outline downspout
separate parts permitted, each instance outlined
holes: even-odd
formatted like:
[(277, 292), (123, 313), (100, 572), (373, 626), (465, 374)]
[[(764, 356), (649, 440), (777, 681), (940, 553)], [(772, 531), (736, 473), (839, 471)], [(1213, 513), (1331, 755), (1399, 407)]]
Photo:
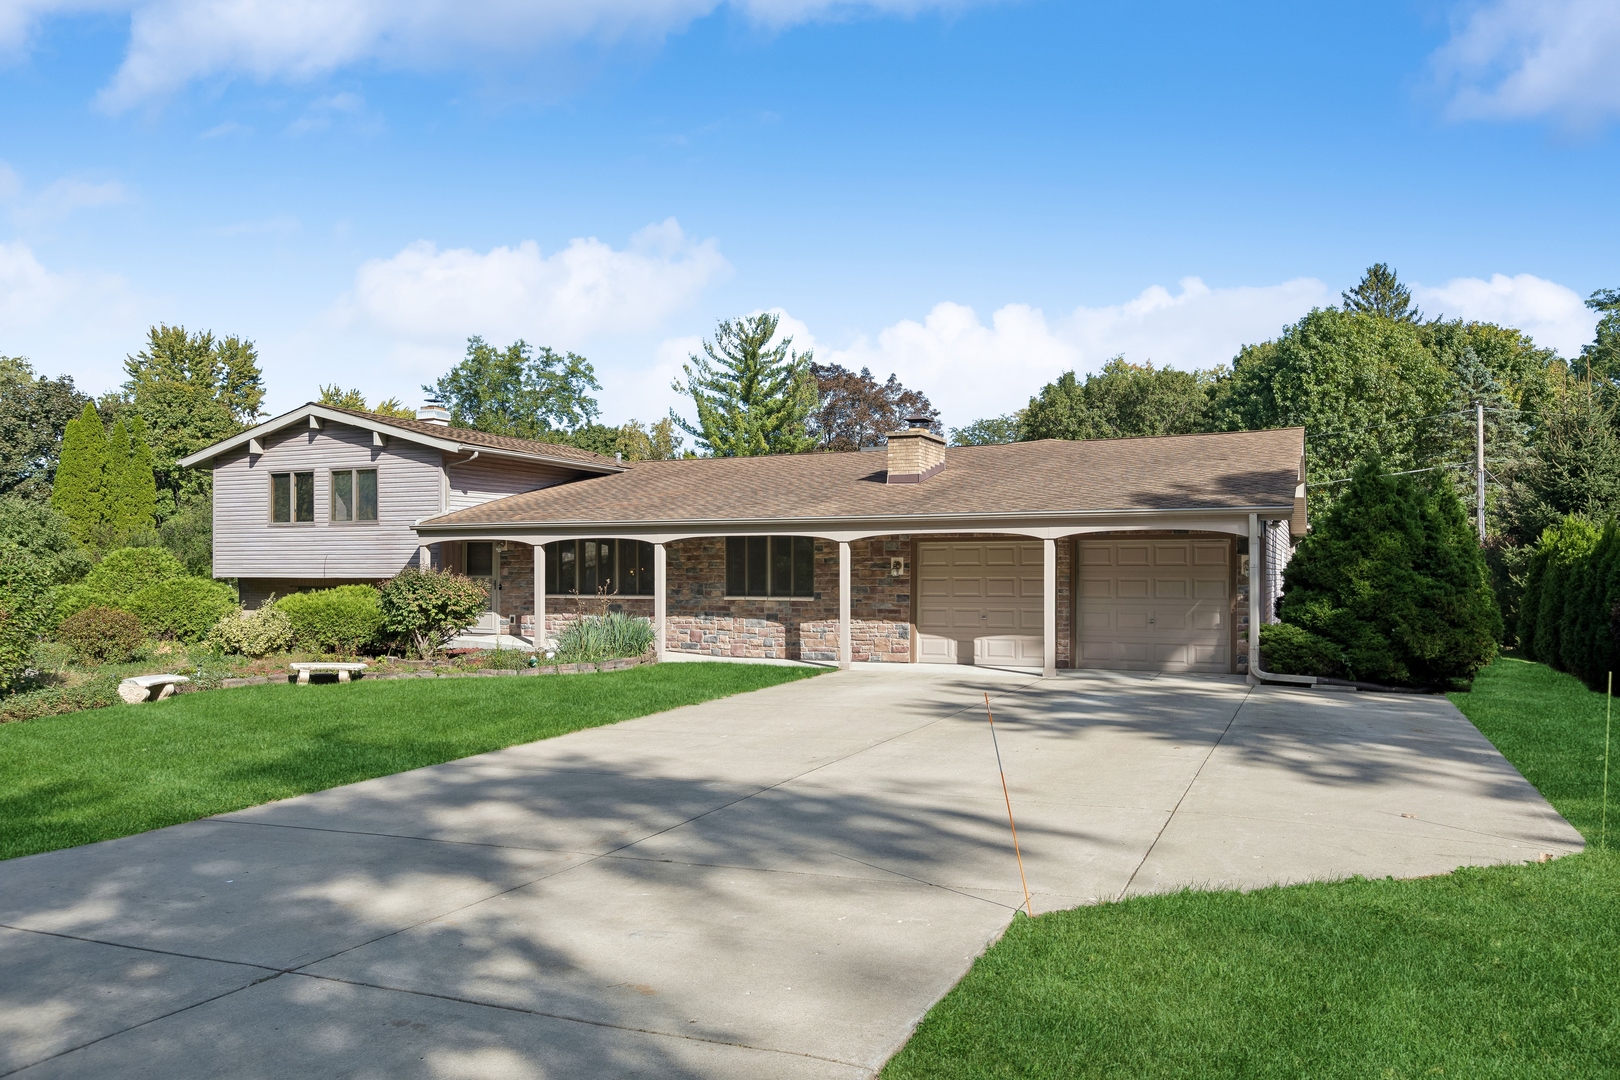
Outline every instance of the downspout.
[(1248, 678), (1251, 683), (1266, 683), (1309, 687), (1317, 684), (1317, 677), (1267, 672), (1261, 666), (1260, 642), (1261, 614), (1260, 592), (1264, 584), (1264, 562), (1259, 514), (1252, 512), (1249, 516), (1249, 623)]

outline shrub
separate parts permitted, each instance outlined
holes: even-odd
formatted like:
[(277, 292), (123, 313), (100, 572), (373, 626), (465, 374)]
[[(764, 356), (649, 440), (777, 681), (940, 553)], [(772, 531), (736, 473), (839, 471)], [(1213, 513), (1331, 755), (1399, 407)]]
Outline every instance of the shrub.
[(1463, 507), (1448, 477), (1421, 487), (1408, 476), (1388, 476), (1375, 460), (1359, 466), (1347, 489), (1303, 542), (1285, 572), (1285, 589), (1279, 612), (1283, 622), (1301, 628), (1341, 651), (1346, 672), (1351, 678), (1401, 685), (1467, 685), (1477, 671), (1493, 658), (1503, 623), (1488, 581), (1484, 559)]
[(1263, 664), (1266, 670), (1281, 673), (1343, 678), (1346, 673), (1343, 650), (1333, 643), (1299, 626), (1286, 623), (1262, 625), (1260, 638)]
[(63, 585), (80, 580), (92, 567), (92, 558), (76, 539), (66, 518), (47, 504), (11, 495), (0, 498), (0, 540), (14, 544), (33, 557), (40, 565), (51, 585)]
[(39, 637), (49, 625), (52, 609), (52, 597), (45, 568), (16, 545), (0, 542), (0, 691), (13, 689), (23, 677)]
[(385, 630), (409, 642), (424, 660), (435, 653), (443, 641), (472, 625), (487, 608), (488, 590), (482, 583), (449, 571), (423, 571), (412, 568), (402, 572), (382, 586), (380, 604)]
[(143, 642), (145, 637), (140, 619), (129, 611), (99, 606), (92, 606), (74, 613), (63, 621), (56, 631), (57, 639), (69, 647), (82, 663), (121, 663), (129, 661)]
[(184, 567), (172, 554), (159, 547), (130, 547), (112, 551), (77, 584), (65, 586), (57, 591), (56, 617), (63, 618), (90, 606), (127, 607), (134, 596), (150, 586), (185, 577)]
[(301, 648), (351, 655), (375, 643), (383, 628), (383, 615), (380, 607), (378, 590), (368, 585), (346, 585), (333, 588), (289, 595), (276, 602), (276, 608), (285, 614), (290, 621), (294, 638)]
[(236, 608), (233, 591), (224, 583), (198, 577), (178, 577), (147, 586), (136, 592), (120, 605), (135, 613), (149, 633), (173, 638), (189, 644), (203, 641), (221, 619)]
[(287, 614), (271, 603), (253, 611), (239, 610), (229, 613), (219, 620), (209, 638), (209, 643), (223, 652), (258, 658), (288, 649), (294, 640), (293, 624)]
[(118, 688), (119, 678), (114, 675), (101, 675), (75, 687), (52, 687), (16, 694), (0, 700), (0, 723), (28, 720), (119, 704)]
[(560, 663), (597, 662), (614, 658), (639, 656), (652, 645), (655, 635), (651, 622), (647, 619), (629, 616), (622, 613), (611, 613), (603, 616), (584, 616), (572, 623), (555, 640), (555, 661)]

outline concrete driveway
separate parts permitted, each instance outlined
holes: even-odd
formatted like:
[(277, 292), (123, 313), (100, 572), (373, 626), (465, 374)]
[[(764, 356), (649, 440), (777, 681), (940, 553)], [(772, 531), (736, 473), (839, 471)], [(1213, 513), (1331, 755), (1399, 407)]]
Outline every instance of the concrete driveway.
[(1412, 876), (1580, 850), (1581, 838), (1445, 699), (1258, 689), (1233, 679), (1086, 673), (1046, 680), (976, 669), (888, 669), (841, 673), (100, 844), (0, 864), (0, 1069), (42, 1078), (363, 1077), (863, 1077), (876, 1070), (1010, 919), (1021, 897), (981, 694), (991, 693), (1036, 912), (1176, 887), (1247, 887), (1358, 874)]

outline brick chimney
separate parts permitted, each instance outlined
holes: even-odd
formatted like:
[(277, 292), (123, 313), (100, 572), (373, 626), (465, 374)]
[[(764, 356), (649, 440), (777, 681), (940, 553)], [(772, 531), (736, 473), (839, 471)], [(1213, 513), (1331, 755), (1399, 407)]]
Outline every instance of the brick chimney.
[(450, 422), (450, 411), (438, 400), (429, 399), (416, 411), (416, 419), (437, 426), (448, 426)]
[(887, 484), (911, 484), (920, 483), (941, 472), (945, 466), (945, 439), (929, 430), (931, 418), (924, 416), (905, 417), (907, 428), (887, 435)]

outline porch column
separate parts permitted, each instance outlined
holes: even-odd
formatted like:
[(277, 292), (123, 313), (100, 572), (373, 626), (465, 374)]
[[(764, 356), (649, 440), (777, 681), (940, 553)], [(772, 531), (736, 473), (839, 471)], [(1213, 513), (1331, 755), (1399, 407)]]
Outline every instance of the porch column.
[(1261, 670), (1259, 642), (1261, 619), (1260, 592), (1262, 585), (1261, 532), (1258, 514), (1250, 513), (1249, 518), (1248, 617), (1248, 660), (1247, 671), (1249, 680), (1259, 682), (1256, 672)]
[(841, 669), (848, 669), (852, 662), (851, 627), (851, 582), (850, 547), (848, 542), (839, 542), (839, 665)]
[(1056, 540), (1048, 538), (1043, 541), (1043, 677), (1055, 677), (1056, 669), (1057, 620), (1056, 613)]
[(537, 652), (544, 647), (546, 610), (546, 555), (544, 543), (537, 543), (532, 544), (534, 569), (534, 625), (533, 644)]
[(431, 560), (431, 551), (429, 546), (425, 545), (421, 545), (418, 549), (418, 569), (424, 572), (430, 571), (432, 567)]
[(656, 659), (661, 662), (666, 657), (667, 617), (666, 589), (667, 584), (666, 565), (666, 549), (664, 543), (654, 543), (653, 548), (654, 592), (654, 618)]

